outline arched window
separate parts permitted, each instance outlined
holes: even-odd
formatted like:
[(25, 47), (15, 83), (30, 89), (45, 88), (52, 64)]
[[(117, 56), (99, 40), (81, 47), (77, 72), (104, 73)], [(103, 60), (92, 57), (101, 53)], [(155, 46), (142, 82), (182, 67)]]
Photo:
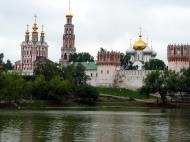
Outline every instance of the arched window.
[(107, 74), (109, 74), (109, 70), (107, 70)]
[(64, 60), (67, 60), (67, 54), (65, 52), (64, 56)]

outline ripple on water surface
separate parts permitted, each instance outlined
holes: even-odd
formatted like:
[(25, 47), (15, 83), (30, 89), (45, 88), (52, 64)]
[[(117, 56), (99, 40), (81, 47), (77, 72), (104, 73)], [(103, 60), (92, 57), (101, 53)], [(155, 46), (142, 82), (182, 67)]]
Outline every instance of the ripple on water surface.
[(134, 111), (90, 111), (23, 111), (0, 111), (0, 141), (11, 142), (37, 142), (46, 141), (59, 142), (63, 141), (70, 142), (127, 142), (182, 142), (190, 141), (190, 122), (189, 124), (190, 116), (187, 110), (170, 110), (164, 111), (156, 109), (158, 110)]

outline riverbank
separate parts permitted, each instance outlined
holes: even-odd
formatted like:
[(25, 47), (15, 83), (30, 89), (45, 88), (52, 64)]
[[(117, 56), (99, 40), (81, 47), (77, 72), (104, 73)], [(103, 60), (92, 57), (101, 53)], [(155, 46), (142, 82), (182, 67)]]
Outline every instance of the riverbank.
[(102, 110), (107, 109), (112, 109), (118, 110), (130, 108), (130, 109), (137, 108), (161, 108), (165, 109), (170, 108), (190, 108), (190, 104), (175, 103), (171, 103), (169, 102), (166, 104), (162, 104), (160, 100), (155, 97), (143, 95), (139, 92), (137, 91), (133, 91), (125, 89), (113, 88), (97, 88), (99, 95), (99, 97), (97, 101), (92, 103), (82, 103), (73, 99), (64, 100), (59, 102), (55, 101), (47, 101), (31, 100), (27, 100), (17, 103), (8, 103), (10, 104), (5, 103), (1, 103), (0, 105), (0, 109), (10, 109), (27, 110), (31, 110), (58, 109), (93, 109), (97, 110), (98, 109)]
[(4, 104), (0, 104), (0, 109), (27, 110), (68, 110), (66, 109), (73, 110), (112, 110), (119, 111), (126, 110), (130, 109), (131, 110), (139, 108), (140, 109), (145, 109), (149, 108), (156, 109), (169, 109), (186, 108), (190, 108), (190, 105), (188, 104), (173, 104), (169, 103), (164, 105), (161, 103), (157, 103), (157, 100), (155, 99), (133, 99), (125, 97), (112, 96), (108, 96), (104, 94), (101, 94), (97, 102), (89, 104), (90, 103), (82, 103), (72, 100), (68, 100), (61, 103), (59, 103), (51, 101), (28, 101), (23, 103), (19, 103), (15, 104), (15, 103)]

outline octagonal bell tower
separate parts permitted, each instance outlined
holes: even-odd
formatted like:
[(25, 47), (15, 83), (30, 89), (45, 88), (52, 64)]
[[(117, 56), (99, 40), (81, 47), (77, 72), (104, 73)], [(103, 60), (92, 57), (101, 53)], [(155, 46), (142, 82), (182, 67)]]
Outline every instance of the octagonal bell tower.
[(69, 61), (69, 59), (70, 55), (75, 53), (76, 52), (75, 43), (74, 24), (73, 26), (72, 21), (73, 15), (70, 9), (70, 1), (69, 4), (69, 9), (66, 14), (66, 23), (64, 27), (63, 41), (63, 45), (61, 49), (61, 57), (60, 61), (59, 61), (61, 65), (67, 64)]

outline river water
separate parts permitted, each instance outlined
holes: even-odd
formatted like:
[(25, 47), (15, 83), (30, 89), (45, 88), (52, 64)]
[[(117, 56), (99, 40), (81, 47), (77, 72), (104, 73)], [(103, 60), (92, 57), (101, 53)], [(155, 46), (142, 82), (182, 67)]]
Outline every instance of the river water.
[(0, 141), (3, 142), (190, 142), (190, 110), (171, 110), (149, 109), (145, 109), (141, 110), (115, 111), (86, 111), (60, 110), (38, 111), (0, 111)]

